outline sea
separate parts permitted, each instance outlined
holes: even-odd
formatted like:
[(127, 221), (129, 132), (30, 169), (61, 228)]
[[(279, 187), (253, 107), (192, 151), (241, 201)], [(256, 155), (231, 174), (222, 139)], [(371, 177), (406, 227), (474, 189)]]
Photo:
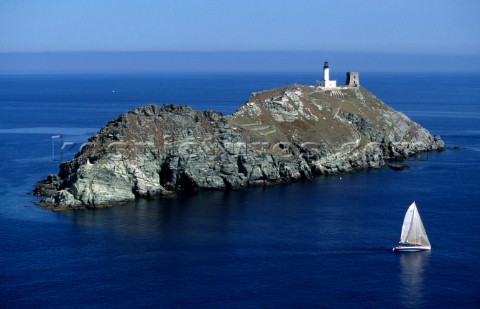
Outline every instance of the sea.
[[(224, 192), (216, 191), (199, 192), (154, 200), (139, 199), (124, 206), (91, 210), (55, 212), (36, 206), (39, 199), (31, 193), (36, 182), (49, 174), (57, 173), (60, 162), (71, 159), (91, 135), (120, 114), (149, 103), (187, 104), (196, 109), (212, 109), (230, 115), (255, 92), (295, 83), (313, 85), (321, 73), (218, 73), (198, 72), (194, 73), (70, 74), (0, 74), (0, 308), (378, 308), (480, 308), (480, 91), (480, 73), (360, 73), (360, 83), (385, 102), (443, 139), (448, 147), (444, 152), (427, 154), (407, 160), (408, 169), (397, 171), (386, 168), (342, 175), (316, 177), (311, 180), (282, 185)], [(391, 250), (399, 239), (405, 212), (412, 201), (416, 202), (432, 246), (431, 252), (395, 253)], [(332, 77), (343, 83), (345, 75), (333, 72)]]

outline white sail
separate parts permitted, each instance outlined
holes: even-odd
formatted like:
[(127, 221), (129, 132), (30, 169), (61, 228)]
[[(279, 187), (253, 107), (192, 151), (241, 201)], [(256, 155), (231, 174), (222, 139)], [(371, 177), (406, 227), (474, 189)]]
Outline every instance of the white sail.
[(429, 241), (424, 227), (419, 213), (414, 201), (410, 206), (407, 211), (404, 219), (400, 241), (402, 243), (406, 243), (415, 244), (423, 246), (430, 247), (431, 246)]
[(413, 202), (408, 209), (405, 215), (404, 221), (403, 222), (401, 235), (400, 240), (400, 242), (406, 242), (410, 230), (414, 212), (414, 208), (416, 208), (415, 202)]

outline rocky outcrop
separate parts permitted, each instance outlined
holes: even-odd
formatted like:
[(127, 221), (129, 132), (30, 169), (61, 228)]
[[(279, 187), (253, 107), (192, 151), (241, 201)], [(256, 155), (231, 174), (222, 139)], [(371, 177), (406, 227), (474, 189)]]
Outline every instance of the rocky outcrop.
[(383, 167), (388, 160), (401, 160), (425, 151), (439, 151), (446, 148), (441, 139), (436, 137), (401, 113), (396, 112), (363, 88), (347, 87), (327, 92), (315, 87), (292, 85), (255, 94), (232, 115), (228, 116), (212, 111), (196, 111), (187, 106), (163, 105), (147, 105), (133, 110), (111, 121), (90, 139), (73, 160), (61, 164), (59, 174), (50, 176), (37, 185), (35, 194), (49, 196), (40, 203), (55, 209), (71, 209), (108, 206), (132, 200), (137, 197), (153, 198), (172, 194), (177, 191), (236, 189), (251, 186), (267, 185), (309, 178), (317, 174), (349, 173), (357, 170)]

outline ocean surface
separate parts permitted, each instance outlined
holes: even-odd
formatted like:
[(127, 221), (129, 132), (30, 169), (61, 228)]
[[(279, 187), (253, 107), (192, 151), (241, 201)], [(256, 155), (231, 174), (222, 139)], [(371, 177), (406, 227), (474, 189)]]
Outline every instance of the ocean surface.
[[(187, 104), (196, 109), (212, 109), (229, 114), (249, 98), (250, 93), (293, 83), (314, 84), (321, 74), (198, 73), (91, 75), (0, 75), (0, 308), (74, 307), (243, 308), (273, 307), (292, 308), (474, 308), (480, 306), (480, 128), (480, 74), (389, 74), (360, 72), (361, 84), (385, 102), (443, 138), (449, 148), (445, 152), (428, 154), (407, 162), (410, 168), (400, 172), (384, 169), (330, 177), (317, 177), (310, 181), (229, 192), (203, 192), (151, 201), (138, 200), (128, 205), (104, 209), (69, 212), (53, 212), (34, 205), (39, 199), (31, 194), (34, 184), (49, 174), (58, 172), (59, 161), (71, 158), (90, 135), (121, 113), (150, 102)], [(397, 254), (390, 249), (398, 242), (405, 210), (416, 201), (432, 246), (432, 252)], [(344, 73), (331, 76), (343, 83)]]

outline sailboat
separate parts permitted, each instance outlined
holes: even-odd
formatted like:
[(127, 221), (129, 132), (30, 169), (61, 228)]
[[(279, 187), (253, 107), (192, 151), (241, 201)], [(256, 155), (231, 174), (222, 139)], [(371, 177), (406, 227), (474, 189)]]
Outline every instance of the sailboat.
[(418, 251), (431, 250), (431, 246), (429, 241), (423, 224), (415, 202), (413, 202), (409, 207), (406, 213), (403, 223), (401, 235), (399, 244), (393, 248), (393, 251)]

